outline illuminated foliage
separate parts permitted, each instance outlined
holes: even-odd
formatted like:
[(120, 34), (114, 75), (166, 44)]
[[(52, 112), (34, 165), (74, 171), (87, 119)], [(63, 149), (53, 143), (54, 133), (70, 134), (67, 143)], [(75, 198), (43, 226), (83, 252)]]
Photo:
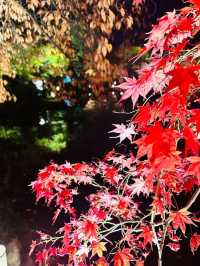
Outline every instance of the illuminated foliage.
[(11, 65), (16, 74), (25, 78), (31, 80), (35, 78), (46, 78), (58, 76), (63, 76), (68, 69), (69, 61), (59, 50), (51, 45), (40, 45), (33, 47), (19, 48), (15, 58), (12, 58)]
[[(82, 87), (87, 86), (89, 82), (96, 95), (100, 94), (104, 88), (105, 83), (110, 83), (116, 78), (125, 72), (124, 65), (116, 60), (120, 52), (112, 45), (116, 37), (116, 32), (120, 31), (124, 34), (129, 32), (134, 26), (134, 14), (141, 12), (141, 5), (144, 1), (89, 0), (83, 1), (69, 0), (71, 1), (59, 0), (40, 0), (42, 1), (32, 0), (25, 1), (19, 0), (3, 0), (0, 4), (0, 14), (2, 22), (0, 25), (0, 46), (5, 56), (6, 64), (0, 65), (0, 75), (14, 75), (15, 71), (10, 70), (10, 60), (19, 56), (16, 43), (18, 46), (37, 45), (38, 41), (49, 42), (62, 52), (70, 61), (70, 66), (75, 73), (79, 77), (78, 84)], [(0, 89), (3, 93), (3, 82)], [(80, 68), (77, 72), (77, 64)]]

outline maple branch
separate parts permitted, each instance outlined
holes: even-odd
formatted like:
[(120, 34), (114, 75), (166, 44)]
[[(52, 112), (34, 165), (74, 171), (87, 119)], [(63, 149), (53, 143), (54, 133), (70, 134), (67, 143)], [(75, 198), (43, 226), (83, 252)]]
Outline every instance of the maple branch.
[(154, 238), (158, 253), (158, 266), (162, 266), (162, 251), (160, 246), (159, 243), (156, 232), (154, 223), (155, 215), (154, 210), (151, 217), (151, 225)]
[[(153, 211), (153, 206), (152, 208), (151, 223), (152, 230), (154, 238), (155, 243), (157, 248), (158, 254), (158, 266), (162, 266), (162, 246), (160, 246), (158, 238), (156, 232), (155, 225), (155, 221), (154, 223), (155, 217), (156, 215), (154, 209)], [(159, 185), (160, 187), (159, 180), (157, 183), (155, 197), (156, 198), (158, 197)]]
[(198, 197), (200, 193), (200, 186), (193, 195), (189, 201), (183, 209), (186, 210), (187, 210), (191, 207)]

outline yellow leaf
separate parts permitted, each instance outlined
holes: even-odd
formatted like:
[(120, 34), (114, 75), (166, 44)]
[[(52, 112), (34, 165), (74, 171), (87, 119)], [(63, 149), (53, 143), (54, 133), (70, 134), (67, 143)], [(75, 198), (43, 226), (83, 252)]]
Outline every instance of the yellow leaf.
[(94, 244), (93, 243), (92, 250), (92, 256), (96, 255), (96, 254), (100, 257), (104, 256), (103, 255), (103, 252), (106, 251), (105, 242), (98, 242)]

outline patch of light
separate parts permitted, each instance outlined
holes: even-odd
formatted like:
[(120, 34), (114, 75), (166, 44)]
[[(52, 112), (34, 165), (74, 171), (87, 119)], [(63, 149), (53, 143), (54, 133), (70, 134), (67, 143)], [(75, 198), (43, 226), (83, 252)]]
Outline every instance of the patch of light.
[(44, 89), (43, 86), (43, 81), (41, 80), (33, 80), (32, 83), (36, 86), (37, 90), (42, 91)]
[(41, 117), (39, 122), (39, 126), (40, 125), (42, 126), (46, 124), (46, 122), (44, 118), (42, 117)]
[(52, 91), (50, 94), (52, 98), (55, 98), (56, 96), (56, 94)]

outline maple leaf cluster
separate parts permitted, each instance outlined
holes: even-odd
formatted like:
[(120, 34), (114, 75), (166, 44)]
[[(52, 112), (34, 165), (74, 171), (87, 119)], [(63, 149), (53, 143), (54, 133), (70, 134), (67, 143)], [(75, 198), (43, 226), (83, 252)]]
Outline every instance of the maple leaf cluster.
[[(120, 142), (129, 139), (131, 146), (136, 146), (137, 150), (131, 150), (129, 154), (120, 154), (113, 150), (106, 154), (103, 159), (93, 163), (81, 163), (71, 164), (67, 162), (63, 165), (51, 164), (39, 172), (37, 180), (32, 183), (32, 187), (36, 195), (37, 200), (44, 198), (47, 204), (54, 204), (56, 211), (53, 220), (54, 224), (60, 213), (65, 213), (67, 219), (55, 236), (40, 233), (42, 239), (32, 243), (31, 252), (43, 245), (43, 249), (36, 252), (36, 261), (40, 266), (44, 262), (50, 265), (52, 257), (60, 259), (64, 265), (79, 266), (93, 265), (100, 266), (114, 265), (118, 266), (141, 265), (154, 248), (158, 252), (158, 265), (162, 266), (162, 254), (165, 246), (176, 252), (181, 248), (181, 239), (190, 238), (189, 245), (194, 254), (200, 244), (200, 236), (197, 232), (199, 220), (198, 212), (193, 212), (193, 207), (200, 193), (200, 146), (199, 139), (200, 131), (199, 109), (191, 107), (199, 103), (200, 75), (198, 61), (200, 54), (198, 44), (191, 47), (190, 42), (200, 29), (200, 1), (189, 0), (191, 5), (177, 12), (171, 12), (162, 17), (152, 30), (142, 53), (149, 52), (150, 58), (149, 63), (143, 66), (138, 73), (138, 78), (126, 78), (125, 82), (118, 86), (124, 91), (122, 102), (130, 96), (133, 103), (133, 108), (137, 107), (131, 120), (125, 125), (116, 125), (112, 133), (119, 134)], [(80, 197), (81, 193), (81, 187), (90, 188), (84, 199), (88, 206), (86, 211), (78, 212), (75, 207), (75, 198), (79, 199), (80, 207), (83, 201)], [(147, 95), (154, 96), (154, 100), (146, 99)], [(143, 105), (138, 99), (141, 95), (144, 99)], [(185, 194), (188, 201), (183, 200), (183, 194)]]

